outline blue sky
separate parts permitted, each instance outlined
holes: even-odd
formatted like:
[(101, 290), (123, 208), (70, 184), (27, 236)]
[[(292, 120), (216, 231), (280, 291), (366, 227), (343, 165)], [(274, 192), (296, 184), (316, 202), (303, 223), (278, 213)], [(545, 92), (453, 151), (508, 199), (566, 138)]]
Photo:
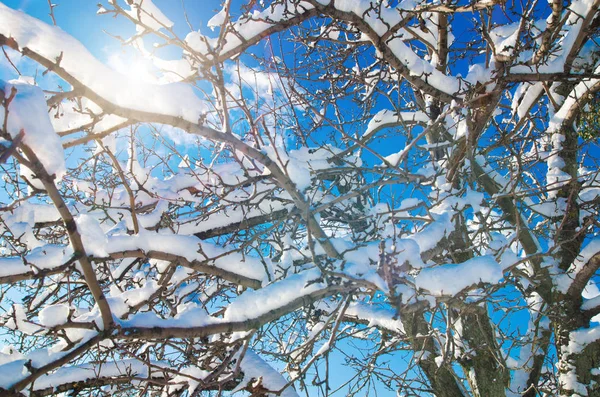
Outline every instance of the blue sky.
[[(117, 68), (127, 64), (119, 65), (115, 55), (126, 58), (130, 55), (117, 40), (109, 36), (106, 32), (126, 38), (130, 37), (135, 31), (132, 25), (122, 17), (116, 19), (109, 15), (99, 16), (95, 14), (98, 9), (96, 1), (88, 0), (54, 0), (58, 5), (54, 10), (55, 18), (58, 26), (82, 42), (90, 52), (103, 62)], [(185, 0), (188, 17), (194, 29), (199, 29), (206, 33), (211, 31), (205, 27), (207, 22), (220, 8), (220, 0)], [(47, 0), (0, 0), (11, 8), (19, 9), (47, 23), (52, 24)], [(177, 0), (153, 0), (175, 24), (174, 28), (179, 37), (184, 37), (189, 32), (189, 28), (184, 18), (181, 1)], [(332, 353), (330, 359), (330, 375), (332, 379), (331, 386), (335, 388), (356, 374), (351, 370), (339, 371), (344, 368), (343, 355), (339, 353)], [(42, 79), (41, 74), (44, 69), (26, 59), (12, 58), (24, 75), (35, 75), (37, 69), (38, 81)], [(337, 345), (345, 350), (350, 349), (364, 348), (360, 340), (340, 341)], [(3, 62), (0, 66), (0, 78), (16, 78), (15, 71), (9, 68), (2, 70), (5, 65)], [(405, 365), (396, 357), (392, 358), (383, 356), (385, 360), (391, 361), (390, 365), (401, 371), (405, 369)], [(376, 387), (377, 395), (383, 396), (394, 395), (396, 393), (385, 390), (381, 384)], [(58, 83), (58, 79), (49, 74), (43, 79), (56, 79), (43, 81), (45, 83)], [(310, 385), (313, 376), (307, 376), (307, 384)], [(4, 197), (0, 196), (0, 201), (6, 201)], [(173, 164), (177, 164), (180, 160), (175, 159)], [(324, 372), (324, 367), (320, 364), (320, 369)], [(369, 395), (373, 394), (373, 390), (369, 390)], [(317, 393), (313, 390), (310, 395)], [(262, 52), (262, 45), (258, 50)]]
[[(118, 41), (112, 38), (103, 31), (126, 38), (134, 33), (133, 27), (121, 17), (115, 19), (110, 15), (96, 16), (97, 2), (92, 0), (54, 0), (59, 4), (55, 9), (55, 16), (59, 26), (82, 42), (98, 59), (113, 66), (119, 67), (118, 58), (114, 58), (115, 54), (125, 57), (129, 56), (123, 49)], [(186, 0), (188, 17), (194, 28), (207, 32), (206, 23), (220, 7), (220, 0)], [(13, 8), (19, 9), (48, 23), (52, 23), (49, 13), (49, 8), (46, 0), (0, 0), (4, 3)], [(182, 37), (189, 32), (189, 28), (183, 16), (181, 1), (177, 0), (155, 0), (155, 2), (174, 23), (176, 33)], [(347, 372), (343, 374), (334, 374), (338, 378), (351, 375)], [(380, 390), (381, 395), (394, 395)], [(387, 141), (387, 151), (392, 149)], [(460, 67), (466, 67), (464, 61)]]
[[(134, 27), (122, 17), (115, 18), (111, 15), (96, 16), (99, 1), (87, 0), (53, 0), (57, 5), (54, 9), (55, 18), (59, 27), (78, 39), (99, 59), (108, 63), (111, 54), (122, 52), (123, 48), (119, 42), (107, 34), (120, 36), (126, 39), (136, 32)], [(200, 29), (205, 30), (206, 22), (220, 9), (219, 0), (184, 0), (189, 21), (196, 30)], [(183, 38), (189, 32), (189, 28), (185, 20), (181, 0), (155, 0), (154, 2), (175, 23), (174, 31)], [(52, 23), (49, 13), (49, 8), (47, 0), (0, 0), (11, 8), (19, 9), (50, 24)]]

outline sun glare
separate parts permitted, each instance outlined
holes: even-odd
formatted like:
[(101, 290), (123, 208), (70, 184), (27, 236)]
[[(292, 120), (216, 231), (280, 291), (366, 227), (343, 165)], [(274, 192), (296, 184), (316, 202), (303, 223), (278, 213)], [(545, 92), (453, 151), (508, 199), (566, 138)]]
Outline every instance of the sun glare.
[(112, 54), (108, 60), (108, 65), (116, 71), (124, 75), (134, 82), (153, 83), (157, 83), (157, 78), (153, 71), (154, 67), (151, 61), (143, 58), (138, 55), (116, 54)]

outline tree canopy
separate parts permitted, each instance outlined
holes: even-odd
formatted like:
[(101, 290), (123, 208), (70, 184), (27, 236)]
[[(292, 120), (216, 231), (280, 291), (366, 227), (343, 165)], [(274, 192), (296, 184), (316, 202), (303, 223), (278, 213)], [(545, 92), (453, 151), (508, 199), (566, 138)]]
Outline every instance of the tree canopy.
[[(106, 39), (122, 44), (121, 68), (102, 62), (77, 39), (59, 28), (65, 5), (39, 2), (49, 14), (44, 22), (0, 2), (0, 41), (3, 73), (13, 76), (0, 81), (0, 170), (0, 308), (0, 394), (13, 396), (96, 395), (200, 396), (205, 395), (353, 396), (380, 395), (456, 397), (537, 396), (600, 396), (600, 276), (598, 91), (600, 87), (599, 0), (538, 1), (312, 0), (223, 0), (202, 24), (189, 16), (205, 2), (144, 0), (107, 0), (98, 5), (97, 22), (129, 27), (108, 33)], [(23, 65), (37, 65), (39, 73), (30, 77), (22, 72)]]

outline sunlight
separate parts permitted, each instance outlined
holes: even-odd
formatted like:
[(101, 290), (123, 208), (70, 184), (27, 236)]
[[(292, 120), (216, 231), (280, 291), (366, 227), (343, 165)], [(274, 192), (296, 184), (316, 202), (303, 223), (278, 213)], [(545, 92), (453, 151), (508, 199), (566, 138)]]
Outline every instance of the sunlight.
[(111, 54), (108, 59), (108, 66), (135, 82), (142, 83), (157, 83), (157, 78), (154, 72), (154, 67), (151, 61), (143, 58), (139, 55), (119, 54)]
[(472, 397), (600, 396), (600, 43), (600, 0), (545, 1), (459, 0), (98, 0), (0, 0), (0, 341), (0, 396), (26, 397), (64, 394), (132, 396), (209, 396), (354, 397), (367, 396)]

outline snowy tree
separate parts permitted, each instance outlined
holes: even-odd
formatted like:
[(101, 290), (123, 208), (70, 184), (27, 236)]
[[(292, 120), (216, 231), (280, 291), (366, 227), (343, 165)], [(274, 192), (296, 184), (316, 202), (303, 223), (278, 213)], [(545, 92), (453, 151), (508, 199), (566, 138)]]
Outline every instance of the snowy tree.
[[(20, 77), (1, 82), (1, 309), (0, 394), (13, 396), (82, 395), (319, 395), (478, 396), (600, 396), (600, 291), (595, 281), (600, 275), (598, 134), (590, 133), (589, 107), (600, 90), (599, 0), (544, 1), (304, 0), (223, 1), (205, 24), (188, 18), (184, 2), (179, 15), (157, 0), (108, 0), (99, 5), (97, 22), (117, 21), (135, 28), (131, 37), (113, 34), (136, 63), (125, 65), (127, 76), (101, 62), (75, 38), (60, 29), (60, 7), (50, 4), (49, 24), (0, 3), (0, 38), (4, 67)], [(21, 75), (19, 64), (37, 64), (40, 72), (35, 78)], [(188, 8), (206, 6), (189, 0)]]

